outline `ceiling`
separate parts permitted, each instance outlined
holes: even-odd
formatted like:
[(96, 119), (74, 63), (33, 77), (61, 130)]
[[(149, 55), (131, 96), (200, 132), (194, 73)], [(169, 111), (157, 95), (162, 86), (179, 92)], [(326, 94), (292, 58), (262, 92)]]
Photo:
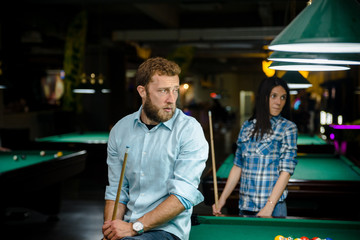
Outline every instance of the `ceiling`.
[(58, 54), (62, 53), (68, 25), (81, 10), (86, 10), (88, 17), (88, 26), (87, 41), (89, 45), (114, 45), (126, 42), (131, 43), (143, 48), (150, 48), (153, 55), (159, 55), (166, 56), (180, 46), (191, 46), (195, 49), (193, 57), (197, 60), (199, 69), (204, 68), (204, 71), (211, 71), (213, 64), (220, 68), (219, 63), (231, 69), (245, 62), (250, 66), (253, 62), (266, 57), (268, 53), (264, 48), (294, 17), (306, 7), (307, 0), (165, 0), (143, 1), (135, 0), (24, 0), (20, 9), (17, 1), (0, 10), (0, 18), (3, 38), (10, 35), (9, 40), (3, 40), (1, 45), (3, 49), (14, 44), (15, 35), (22, 40), (19, 41), (33, 47), (31, 51), (46, 54)]

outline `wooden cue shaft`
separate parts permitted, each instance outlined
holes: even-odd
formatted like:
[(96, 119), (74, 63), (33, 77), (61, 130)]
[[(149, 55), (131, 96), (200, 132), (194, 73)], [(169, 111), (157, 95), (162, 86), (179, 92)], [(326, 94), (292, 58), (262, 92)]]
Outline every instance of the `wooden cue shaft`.
[(129, 147), (127, 146), (125, 151), (124, 160), (122, 166), (121, 174), (120, 176), (118, 188), (117, 192), (116, 199), (113, 211), (112, 220), (115, 220), (116, 218), (118, 206), (121, 191), (124, 175), (125, 169), (127, 160), (128, 152)]
[(215, 155), (214, 146), (213, 133), (212, 122), (212, 118), (211, 111), (208, 112), (209, 118), (210, 138), (211, 146), (212, 163), (213, 175), (214, 192), (215, 204), (216, 209), (218, 206), (218, 190), (216, 172), (216, 168)]

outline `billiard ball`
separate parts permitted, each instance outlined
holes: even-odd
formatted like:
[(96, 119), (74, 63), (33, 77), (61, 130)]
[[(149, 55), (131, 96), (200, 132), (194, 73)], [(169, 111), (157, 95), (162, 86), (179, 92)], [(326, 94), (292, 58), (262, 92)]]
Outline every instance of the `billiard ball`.
[(312, 240), (322, 240), (318, 237), (313, 237)]
[(304, 236), (299, 239), (304, 240), (308, 240), (310, 239)]
[(45, 151), (40, 151), (40, 156), (45, 156)]
[(285, 239), (289, 240), (294, 240), (294, 237), (290, 236)]
[(63, 153), (59, 151), (60, 152), (58, 152), (55, 154), (54, 155), (55, 158), (60, 157), (64, 154)]
[(18, 156), (16, 155), (14, 155), (13, 158), (13, 160), (17, 161), (18, 160)]
[(24, 159), (22, 160), (26, 159), (26, 155), (21, 155), (21, 159)]
[(285, 237), (281, 235), (277, 235), (274, 239), (275, 240), (285, 240)]

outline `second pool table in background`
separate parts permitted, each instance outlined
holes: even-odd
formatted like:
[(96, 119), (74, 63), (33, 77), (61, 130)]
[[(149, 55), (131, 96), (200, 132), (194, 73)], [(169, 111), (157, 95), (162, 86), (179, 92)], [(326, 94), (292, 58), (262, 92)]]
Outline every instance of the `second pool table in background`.
[(105, 132), (101, 131), (102, 132), (76, 132), (57, 135), (40, 138), (35, 139), (37, 142), (48, 143), (53, 143), (66, 144), (70, 146), (78, 144), (87, 144), (91, 145), (102, 144), (106, 144), (108, 140), (109, 134), (109, 132)]
[(335, 150), (333, 143), (329, 143), (321, 138), (317, 135), (303, 134), (299, 134), (298, 137), (297, 141), (298, 153), (328, 153), (333, 154)]
[(88, 131), (86, 132), (75, 132), (51, 136), (41, 138), (37, 138), (34, 144), (37, 148), (48, 149), (63, 149), (75, 151), (76, 150), (86, 150), (88, 154), (86, 168), (83, 175), (87, 176), (93, 181), (95, 181), (94, 184), (107, 185), (107, 167), (106, 163), (107, 149), (107, 143), (109, 135), (109, 132), (103, 131)]

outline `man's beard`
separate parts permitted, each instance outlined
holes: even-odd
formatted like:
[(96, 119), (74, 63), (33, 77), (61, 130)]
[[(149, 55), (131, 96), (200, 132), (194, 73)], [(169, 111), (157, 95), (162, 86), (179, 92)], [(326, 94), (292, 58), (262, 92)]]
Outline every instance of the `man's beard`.
[(172, 105), (167, 106), (169, 107), (173, 110), (170, 112), (166, 112), (152, 104), (152, 102), (149, 95), (146, 98), (143, 108), (144, 111), (148, 119), (152, 121), (157, 123), (169, 121), (167, 120), (171, 119), (174, 114), (175, 110)]

